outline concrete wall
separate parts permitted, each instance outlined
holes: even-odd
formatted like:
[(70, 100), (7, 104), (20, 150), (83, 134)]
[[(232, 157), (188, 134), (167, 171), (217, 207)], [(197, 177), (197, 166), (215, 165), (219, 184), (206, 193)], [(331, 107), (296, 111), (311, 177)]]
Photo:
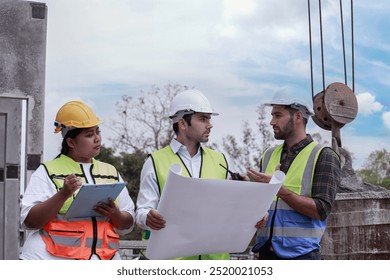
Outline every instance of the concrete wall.
[(0, 259), (18, 259), (19, 253), (19, 247), (24, 241), (24, 231), (19, 229), (20, 209), (20, 197), (32, 173), (38, 166), (41, 161), (43, 153), (44, 125), (46, 42), (47, 10), (46, 4), (28, 1), (8, 0), (0, 0), (0, 130), (1, 134), (0, 141), (0, 206)]
[(27, 126), (28, 130), (27, 135), (28, 140), (27, 149), (27, 170), (35, 170), (40, 162), (43, 154), (43, 141), (44, 137), (43, 128), (44, 121), (45, 79), (47, 20), (47, 6), (43, 3), (28, 1), (15, 1), (0, 0), (0, 98), (4, 97), (27, 100), (28, 122)]
[(322, 253), (325, 259), (368, 260), (390, 260), (390, 191), (383, 192), (365, 192), (343, 193), (337, 195), (336, 202), (328, 221), (328, 226), (321, 243), (322, 249)]

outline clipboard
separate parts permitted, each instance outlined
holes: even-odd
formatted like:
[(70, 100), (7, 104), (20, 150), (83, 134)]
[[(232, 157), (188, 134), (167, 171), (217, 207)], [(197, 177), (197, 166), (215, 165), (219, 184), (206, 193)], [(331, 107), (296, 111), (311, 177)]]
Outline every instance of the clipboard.
[(107, 203), (109, 202), (108, 199), (111, 198), (115, 200), (127, 184), (126, 182), (115, 182), (117, 183), (97, 184), (84, 184), (80, 189), (70, 206), (64, 217), (65, 219), (74, 218), (81, 218), (85, 217), (102, 216), (93, 210), (93, 207), (100, 201)]

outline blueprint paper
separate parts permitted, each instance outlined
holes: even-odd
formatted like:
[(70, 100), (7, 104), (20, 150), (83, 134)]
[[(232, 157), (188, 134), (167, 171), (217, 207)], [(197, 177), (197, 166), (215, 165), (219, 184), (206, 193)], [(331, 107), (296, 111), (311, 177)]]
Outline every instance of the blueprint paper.
[(93, 210), (93, 207), (100, 201), (108, 204), (108, 198), (116, 199), (127, 183), (123, 182), (116, 182), (118, 183), (100, 184), (84, 184), (80, 189), (65, 215), (65, 219), (73, 218), (77, 218), (97, 216), (102, 216)]
[(146, 251), (146, 256), (150, 259), (166, 259), (203, 254), (229, 252), (229, 253), (245, 251), (256, 232), (255, 224), (265, 215), (282, 184), (285, 177), (284, 173), (280, 171), (275, 172), (269, 184), (255, 182), (228, 180), (189, 178), (181, 176), (181, 166), (176, 164), (171, 166), (161, 197), (157, 211), (166, 219), (166, 227), (160, 230), (151, 230), (151, 234)]

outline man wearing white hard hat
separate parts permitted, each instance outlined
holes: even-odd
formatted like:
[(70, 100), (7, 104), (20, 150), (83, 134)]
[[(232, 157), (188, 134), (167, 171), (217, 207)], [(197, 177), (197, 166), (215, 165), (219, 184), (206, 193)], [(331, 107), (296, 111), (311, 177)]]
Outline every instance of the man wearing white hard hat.
[[(165, 219), (156, 211), (158, 204), (170, 166), (175, 163), (180, 164), (182, 168), (182, 175), (187, 177), (225, 179), (227, 178), (227, 172), (220, 164), (228, 168), (228, 164), (224, 155), (201, 144), (208, 142), (212, 127), (211, 120), (211, 116), (218, 115), (211, 106), (207, 98), (198, 90), (192, 89), (183, 91), (174, 97), (171, 103), (169, 116), (172, 120), (175, 137), (169, 145), (151, 154), (146, 161), (141, 172), (140, 190), (137, 199), (136, 223), (140, 228), (144, 229), (143, 235), (143, 239), (148, 239), (149, 229), (159, 230), (165, 227)], [(230, 259), (229, 253), (219, 253), (179, 258), (192, 260), (199, 259)]]
[(269, 218), (265, 228), (258, 230), (256, 244), (251, 251), (259, 254), (259, 259), (322, 259), (320, 252), (320, 242), (327, 225), (327, 218), (330, 213), (337, 192), (337, 188), (340, 183), (340, 174), (341, 170), (339, 157), (331, 148), (323, 146), (313, 141), (312, 137), (306, 133), (306, 126), (310, 117), (314, 114), (310, 103), (284, 94), (277, 94), (270, 103), (265, 103), (266, 106), (272, 106), (272, 118), (270, 123), (273, 129), (275, 139), (284, 140), (283, 144), (266, 150), (262, 156), (260, 172), (250, 169), (247, 175), (252, 181), (269, 182), (272, 174), (277, 168), (286, 173), (286, 177), (269, 210)]

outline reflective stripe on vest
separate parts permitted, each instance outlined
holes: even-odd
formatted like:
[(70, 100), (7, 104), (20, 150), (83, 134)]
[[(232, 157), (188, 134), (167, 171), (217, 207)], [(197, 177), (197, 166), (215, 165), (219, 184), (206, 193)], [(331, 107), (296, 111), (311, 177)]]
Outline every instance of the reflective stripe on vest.
[[(64, 204), (60, 210), (56, 220), (52, 220), (40, 231), (42, 239), (45, 242), (47, 251), (55, 256), (76, 259), (90, 259), (91, 255), (96, 254), (102, 259), (111, 259), (119, 249), (119, 236), (114, 230), (113, 225), (102, 217), (92, 217), (86, 220), (69, 221), (61, 220), (62, 215), (66, 213), (75, 196), (71, 196)], [(60, 157), (42, 164), (45, 168), (50, 178), (56, 186), (57, 191), (61, 190), (63, 186), (63, 179), (55, 179), (54, 176), (60, 176), (65, 177), (71, 174), (75, 174), (79, 178), (85, 183), (86, 177), (80, 164), (65, 155), (61, 155)], [(91, 174), (95, 184), (118, 182), (119, 180), (118, 173), (114, 166), (109, 164), (92, 159)]]
[[(65, 155), (60, 154), (60, 157), (42, 164), (45, 168), (49, 176), (55, 185), (58, 192), (62, 189), (64, 180), (56, 178), (54, 176), (65, 177), (71, 174), (75, 174), (84, 183), (86, 183), (86, 178), (82, 168), (80, 164), (76, 162), (72, 159)], [(93, 179), (95, 184), (106, 183), (111, 183), (119, 181), (118, 173), (115, 167), (110, 164), (106, 163), (93, 159), (92, 158), (91, 173)], [(77, 193), (76, 191), (75, 194), (66, 200), (59, 212), (61, 214), (65, 214)]]
[[(273, 232), (272, 245), (276, 253), (283, 258), (293, 258), (302, 255), (319, 248), (319, 243), (325, 230), (326, 224), (326, 220), (322, 221), (308, 217), (297, 212), (281, 199), (276, 202), (276, 196), (269, 210), (269, 217), (273, 216), (276, 205), (277, 207)], [(296, 156), (287, 173), (284, 183), (285, 187), (299, 195), (310, 196), (313, 177), (315, 167), (319, 154), (323, 147), (315, 142), (311, 142)], [(265, 153), (262, 162), (263, 170), (268, 174), (272, 174), (276, 166), (280, 161), (282, 149), (282, 144), (275, 148), (271, 149)], [(270, 217), (265, 228), (258, 231), (257, 240), (258, 245), (263, 244), (268, 240), (270, 233), (271, 218)]]
[[(159, 186), (160, 192), (161, 193), (163, 189), (169, 170), (172, 164), (176, 163), (181, 165), (182, 169), (182, 176), (191, 177), (185, 165), (179, 156), (173, 152), (169, 145), (166, 147), (151, 154), (155, 171)], [(215, 151), (206, 147), (202, 147), (202, 155), (201, 168), (199, 178), (218, 179), (227, 179), (227, 171), (219, 165), (221, 164), (228, 168), (227, 162), (225, 156), (221, 153)], [(200, 259), (205, 260), (225, 260), (230, 259), (230, 253), (220, 253), (218, 254), (209, 254), (179, 258), (176, 259), (192, 260), (196, 260)]]

